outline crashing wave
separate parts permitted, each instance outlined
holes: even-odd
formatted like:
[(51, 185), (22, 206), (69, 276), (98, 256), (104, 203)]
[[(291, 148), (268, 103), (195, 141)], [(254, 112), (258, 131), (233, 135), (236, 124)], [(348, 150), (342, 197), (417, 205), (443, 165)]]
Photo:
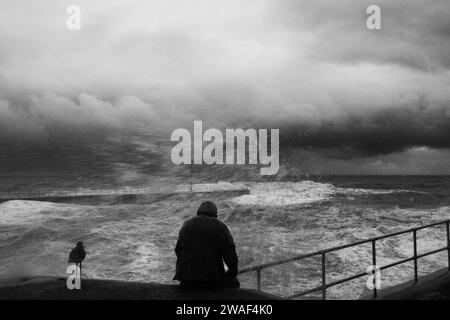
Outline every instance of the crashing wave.
[(16, 224), (29, 223), (35, 222), (44, 218), (45, 218), (45, 215), (41, 213), (55, 208), (56, 204), (49, 202), (34, 201), (24, 200), (12, 200), (0, 204), (0, 225)]
[(335, 187), (331, 184), (314, 182), (312, 181), (303, 181), (299, 182), (263, 182), (249, 183), (250, 194), (232, 198), (230, 201), (236, 204), (248, 206), (281, 206), (305, 204), (328, 200), (335, 192)]

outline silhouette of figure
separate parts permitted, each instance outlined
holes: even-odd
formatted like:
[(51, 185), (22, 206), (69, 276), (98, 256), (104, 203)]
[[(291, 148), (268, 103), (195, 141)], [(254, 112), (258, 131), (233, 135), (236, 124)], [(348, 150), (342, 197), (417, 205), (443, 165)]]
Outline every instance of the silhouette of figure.
[(69, 258), (68, 263), (75, 263), (77, 266), (79, 263), (80, 267), (80, 273), (81, 275), (81, 270), (82, 262), (84, 259), (86, 255), (86, 251), (85, 251), (83, 242), (82, 241), (78, 241), (76, 245), (71, 251), (69, 255)]
[[(197, 212), (197, 216), (191, 218), (185, 222), (180, 230), (178, 240), (175, 248), (175, 252), (177, 256), (175, 280), (179, 280), (182, 287), (211, 289), (214, 288), (239, 288), (240, 284), (237, 278), (238, 264), (238, 259), (233, 239), (228, 229), (225, 224), (217, 219), (217, 207), (212, 201), (206, 201), (201, 204)], [(228, 268), (226, 273), (224, 267), (224, 261)]]

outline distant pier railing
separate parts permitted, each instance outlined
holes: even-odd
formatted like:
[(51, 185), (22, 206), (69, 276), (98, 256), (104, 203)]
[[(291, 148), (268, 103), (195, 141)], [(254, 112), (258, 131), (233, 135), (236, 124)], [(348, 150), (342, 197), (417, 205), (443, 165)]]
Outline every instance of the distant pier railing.
[[(408, 233), (413, 233), (413, 256), (380, 267), (380, 271), (386, 269), (414, 260), (414, 280), (416, 284), (418, 280), (418, 259), (427, 256), (438, 253), (443, 251), (447, 251), (448, 261), (448, 268), (450, 271), (450, 220), (442, 221), (405, 230), (389, 234), (371, 238), (348, 244), (334, 247), (277, 261), (262, 264), (250, 267), (244, 268), (239, 271), (240, 274), (252, 272), (256, 272), (256, 281), (257, 289), (261, 292), (261, 271), (268, 268), (316, 256), (321, 256), (321, 285), (313, 288), (295, 293), (286, 297), (287, 299), (291, 299), (303, 296), (314, 292), (321, 291), (323, 301), (326, 297), (327, 289), (334, 286), (365, 276), (367, 276), (367, 272), (362, 272), (333, 282), (327, 283), (326, 278), (326, 256), (328, 253), (368, 243), (372, 243), (372, 262), (375, 267), (377, 260), (376, 241)], [(446, 238), (447, 246), (420, 254), (417, 254), (417, 231), (427, 228), (433, 227), (445, 224), (446, 228)], [(377, 290), (374, 285), (373, 294), (373, 298), (377, 298)]]

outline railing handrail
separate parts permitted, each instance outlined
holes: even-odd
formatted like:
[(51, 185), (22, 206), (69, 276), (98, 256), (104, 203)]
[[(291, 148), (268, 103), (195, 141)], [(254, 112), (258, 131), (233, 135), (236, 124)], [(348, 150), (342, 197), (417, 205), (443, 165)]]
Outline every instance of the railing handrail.
[(293, 257), (270, 262), (244, 268), (239, 271), (239, 273), (243, 273), (260, 270), (270, 267), (291, 262), (307, 258), (325, 253), (336, 251), (363, 244), (387, 238), (392, 237), (411, 232), (438, 225), (450, 222), (450, 218), (449, 219), (422, 226), (411, 228), (406, 230), (400, 231), (385, 235), (370, 238), (351, 243), (333, 247), (320, 250), (305, 254), (299, 255)]
[[(379, 240), (388, 238), (408, 233), (413, 232), (414, 252), (412, 257), (380, 267), (380, 269), (385, 269), (414, 260), (415, 281), (417, 282), (418, 277), (417, 272), (417, 259), (425, 256), (447, 250), (448, 252), (448, 266), (450, 270), (450, 233), (449, 229), (450, 219), (444, 220), (425, 225), (419, 226), (396, 232), (384, 235), (373, 237), (355, 242), (316, 251), (288, 258), (261, 264), (244, 268), (239, 271), (239, 274), (255, 271), (257, 272), (257, 287), (259, 291), (261, 288), (261, 271), (267, 268), (320, 255), (322, 256), (322, 285), (318, 287), (304, 291), (299, 294), (295, 294), (289, 297), (299, 296), (319, 290), (323, 290), (323, 298), (325, 298), (325, 290), (329, 287), (361, 277), (368, 273), (361, 273), (330, 283), (326, 284), (325, 273), (325, 255), (328, 253), (367, 243), (372, 243), (373, 264), (376, 265), (376, 251), (375, 242)], [(417, 252), (417, 244), (416, 233), (419, 230), (436, 226), (446, 224), (447, 234), (447, 246), (418, 255)], [(374, 289), (374, 297), (376, 297), (376, 289)]]

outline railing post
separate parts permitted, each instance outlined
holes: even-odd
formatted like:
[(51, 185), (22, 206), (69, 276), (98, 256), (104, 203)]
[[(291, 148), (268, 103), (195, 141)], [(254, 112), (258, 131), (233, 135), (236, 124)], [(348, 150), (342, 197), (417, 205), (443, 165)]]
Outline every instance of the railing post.
[(256, 271), (257, 273), (257, 290), (260, 291), (261, 291), (261, 269), (258, 268)]
[(326, 300), (326, 264), (326, 255), (324, 251), (322, 254), (322, 299), (325, 300)]
[(416, 230), (413, 230), (413, 238), (414, 258), (414, 280), (416, 284), (418, 282), (418, 278), (417, 261), (417, 239)]
[(446, 227), (447, 239), (447, 243), (448, 259), (448, 268), (450, 271), (450, 234), (449, 225), (449, 221), (446, 221)]
[[(376, 266), (376, 240), (372, 240), (372, 259), (373, 267), (375, 270)], [(373, 298), (376, 298), (377, 296), (377, 289), (375, 284), (374, 283), (373, 292)]]

